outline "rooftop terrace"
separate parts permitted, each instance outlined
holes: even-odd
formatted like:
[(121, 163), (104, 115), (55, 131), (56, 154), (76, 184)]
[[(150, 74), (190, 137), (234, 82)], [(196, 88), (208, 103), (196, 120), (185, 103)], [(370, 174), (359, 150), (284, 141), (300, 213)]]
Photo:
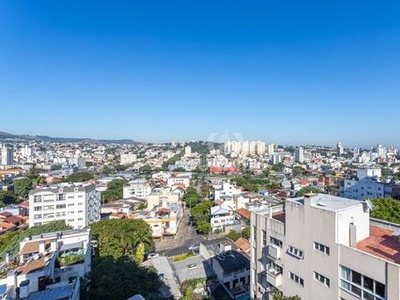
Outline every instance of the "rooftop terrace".
[(370, 236), (367, 238), (357, 243), (357, 249), (367, 253), (387, 260), (395, 263), (400, 265), (400, 244), (398, 236), (395, 233), (395, 231), (389, 229), (383, 228), (376, 226), (370, 226)]

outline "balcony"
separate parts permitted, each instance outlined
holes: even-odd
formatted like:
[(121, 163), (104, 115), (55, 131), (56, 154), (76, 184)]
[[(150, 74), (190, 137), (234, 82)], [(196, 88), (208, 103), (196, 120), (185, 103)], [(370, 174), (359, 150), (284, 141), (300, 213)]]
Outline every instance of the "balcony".
[(282, 282), (282, 274), (280, 271), (276, 271), (278, 270), (272, 268), (272, 269), (267, 270), (267, 282), (275, 287), (277, 287), (281, 286)]
[(268, 257), (269, 257), (274, 260), (277, 260), (281, 258), (281, 248), (275, 245), (271, 244), (272, 245), (268, 245)]

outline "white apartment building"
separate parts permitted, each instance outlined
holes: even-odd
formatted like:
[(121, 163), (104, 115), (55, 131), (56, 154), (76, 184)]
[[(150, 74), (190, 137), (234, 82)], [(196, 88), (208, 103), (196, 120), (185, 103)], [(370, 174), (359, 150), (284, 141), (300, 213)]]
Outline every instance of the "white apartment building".
[(66, 224), (74, 228), (79, 229), (84, 228), (91, 224), (100, 220), (100, 194), (96, 189), (95, 184), (61, 184), (33, 190), (29, 193), (29, 227), (37, 226), (58, 220), (64, 220)]
[(185, 186), (185, 187), (189, 187), (190, 183), (191, 176), (189, 175), (185, 176), (183, 176), (171, 177), (167, 179), (167, 187), (173, 187), (174, 185), (181, 184)]
[(58, 299), (79, 300), (80, 288), (80, 279), (90, 272), (91, 266), (91, 240), (90, 229), (82, 230), (70, 230), (66, 231), (49, 233), (25, 238), (20, 244), (20, 250), (14, 262), (8, 256), (5, 263), (1, 265), (2, 271), (7, 272), (5, 278), (0, 279), (0, 289), (5, 292), (2, 299), (15, 299), (13, 300), (26, 299), (38, 300), (47, 299)]
[(129, 184), (123, 187), (123, 198), (126, 199), (133, 197), (142, 198), (146, 198), (151, 194), (152, 190), (151, 185), (144, 180), (145, 181), (139, 181), (135, 180), (130, 182), (129, 183)]
[(301, 299), (348, 300), (364, 299), (385, 300), (400, 300), (400, 244), (399, 240), (400, 226), (377, 220), (369, 220), (370, 205), (366, 202), (319, 194), (309, 194), (301, 198), (289, 199), (283, 206), (254, 211), (251, 217), (251, 299), (271, 299), (270, 294), (274, 292), (280, 292), (287, 296), (299, 295)]
[(299, 163), (303, 163), (304, 161), (304, 151), (303, 147), (299, 147), (295, 149), (295, 162)]
[(12, 165), (13, 165), (14, 159), (14, 152), (12, 147), (3, 146), (1, 153), (1, 165), (7, 166)]
[(382, 176), (382, 172), (381, 168), (375, 167), (364, 167), (362, 168), (358, 168), (357, 171), (357, 176), (359, 180), (360, 180), (366, 177), (378, 177), (378, 178)]

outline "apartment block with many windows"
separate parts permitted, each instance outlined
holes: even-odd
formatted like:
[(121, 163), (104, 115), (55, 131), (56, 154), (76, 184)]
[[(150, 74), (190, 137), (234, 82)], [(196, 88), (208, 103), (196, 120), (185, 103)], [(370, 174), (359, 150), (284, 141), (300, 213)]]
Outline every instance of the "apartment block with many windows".
[(251, 299), (272, 299), (271, 294), (277, 292), (287, 296), (299, 295), (301, 299), (348, 300), (362, 299), (373, 300), (400, 300), (400, 244), (399, 240), (400, 226), (382, 221), (370, 219), (369, 214), (371, 207), (367, 202), (319, 194), (310, 194), (300, 198), (288, 199), (283, 206), (272, 207), (252, 212), (251, 221)]
[(100, 194), (96, 189), (95, 184), (62, 184), (33, 190), (29, 193), (29, 226), (37, 226), (58, 220), (65, 220), (66, 224), (76, 229), (80, 229), (100, 220)]

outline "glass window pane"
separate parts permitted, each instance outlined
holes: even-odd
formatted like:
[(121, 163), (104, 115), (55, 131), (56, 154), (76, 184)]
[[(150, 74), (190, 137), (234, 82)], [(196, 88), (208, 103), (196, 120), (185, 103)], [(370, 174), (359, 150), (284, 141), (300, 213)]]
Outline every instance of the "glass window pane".
[(375, 300), (375, 297), (371, 294), (368, 292), (364, 291), (363, 294), (363, 298), (367, 300)]
[(352, 270), (352, 276), (351, 281), (354, 283), (361, 285), (361, 274)]
[(348, 268), (341, 266), (341, 278), (348, 280), (350, 280), (350, 270)]
[(350, 284), (347, 282), (343, 280), (341, 280), (341, 287), (346, 290), (350, 290)]
[(373, 292), (373, 284), (374, 280), (366, 276), (364, 276), (364, 288), (369, 290)]
[(351, 285), (351, 292), (352, 292), (360, 296), (361, 296), (361, 289), (355, 286), (356, 285)]
[(375, 281), (375, 294), (380, 296), (381, 297), (385, 297), (385, 285), (379, 282)]

